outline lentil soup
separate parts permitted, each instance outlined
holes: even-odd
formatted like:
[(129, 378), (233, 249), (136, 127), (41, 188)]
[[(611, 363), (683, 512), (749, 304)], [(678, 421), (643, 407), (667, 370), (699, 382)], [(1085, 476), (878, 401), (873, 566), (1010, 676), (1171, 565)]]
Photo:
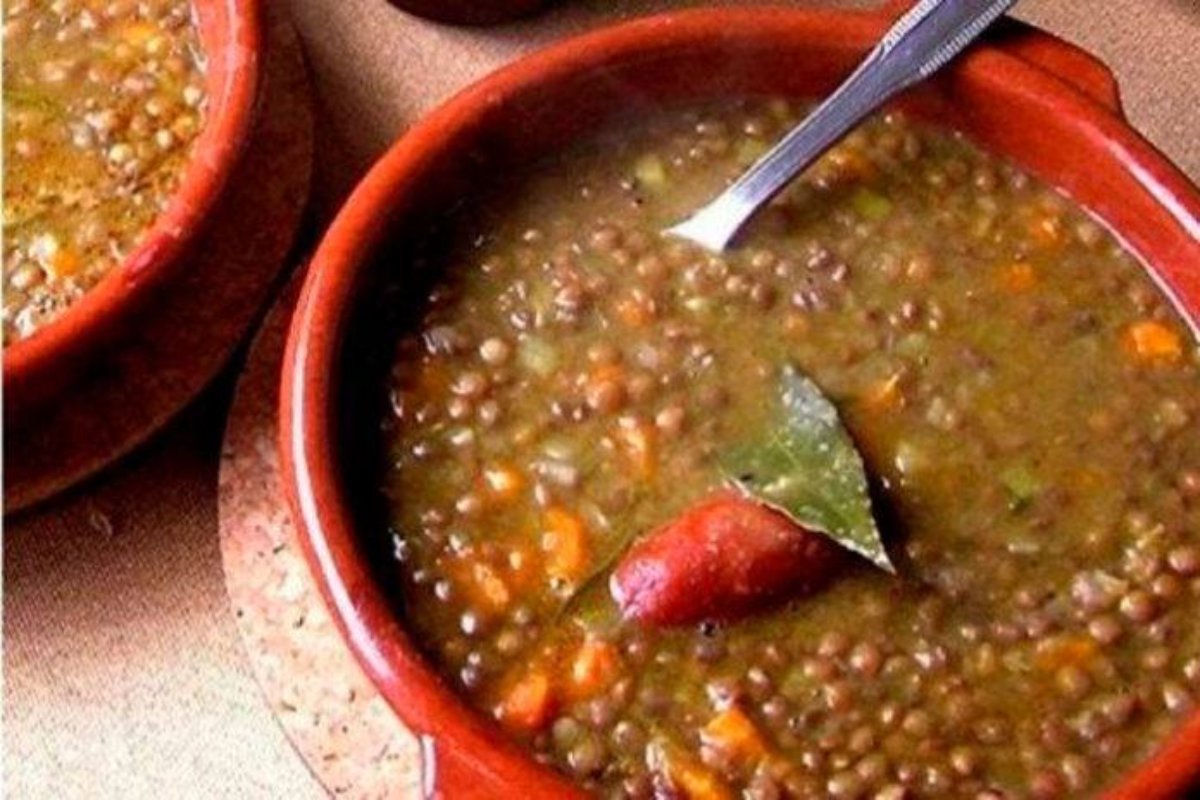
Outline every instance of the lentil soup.
[[(393, 271), (435, 281), (398, 339), (389, 373), (382, 492), (406, 621), (448, 682), (536, 757), (604, 797), (1046, 798), (1093, 795), (1160, 744), (1200, 695), (1200, 355), (1191, 331), (1131, 254), (1066, 198), (961, 138), (891, 113), (873, 119), (829, 153), (756, 220), (737, 248), (720, 257), (657, 233), (709, 198), (799, 118), (800, 107), (776, 100), (724, 104), (629, 121), (516, 175), (505, 173)], [(607, 575), (630, 541), (671, 520), (722, 486), (721, 451), (770, 431), (780, 371), (802, 370), (834, 401), (871, 475), (875, 510), (898, 575), (849, 556), (824, 588), (737, 618), (661, 627), (625, 618), (608, 591)], [(412, 292), (395, 287), (386, 303)]]
[(203, 60), (189, 0), (13, 0), (4, 6), (4, 185), (3, 344), (22, 340), (67, 308), (120, 262), (166, 205), (177, 186), (193, 142), (202, 127), (205, 101)]

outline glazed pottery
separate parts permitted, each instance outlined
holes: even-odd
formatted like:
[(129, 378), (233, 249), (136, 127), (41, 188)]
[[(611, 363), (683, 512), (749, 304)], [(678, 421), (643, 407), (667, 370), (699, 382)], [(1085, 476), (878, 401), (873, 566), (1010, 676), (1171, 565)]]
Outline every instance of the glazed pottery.
[[(510, 166), (554, 149), (617, 114), (738, 95), (820, 96), (833, 89), (889, 24), (883, 15), (803, 9), (751, 8), (679, 12), (636, 21), (566, 41), (505, 68), (459, 94), (419, 123), (385, 154), (355, 190), (330, 228), (312, 261), (290, 332), (281, 390), (281, 454), (287, 491), (310, 565), (351, 648), (394, 710), (424, 740), (426, 791), (448, 797), (566, 797), (578, 794), (563, 778), (534, 762), (487, 719), (469, 708), (427, 662), (406, 629), (403, 613), (373, 572), (381, 557), (356, 530), (361, 510), (352, 498), (365, 482), (349, 480), (355, 444), (345, 431), (347, 386), (355, 381), (360, 348), (346, 345), (378, 253), (439, 212), (501, 162)], [(1200, 192), (1123, 120), (1113, 75), (1090, 55), (1028, 27), (1009, 22), (937, 78), (906, 96), (900, 104), (918, 117), (960, 129), (982, 146), (1005, 155), (1086, 206), (1144, 260), (1193, 325), (1200, 319)], [(1200, 775), (1200, 713), (1195, 713), (1155, 754), (1108, 791), (1107, 797), (1143, 800), (1176, 796)]]

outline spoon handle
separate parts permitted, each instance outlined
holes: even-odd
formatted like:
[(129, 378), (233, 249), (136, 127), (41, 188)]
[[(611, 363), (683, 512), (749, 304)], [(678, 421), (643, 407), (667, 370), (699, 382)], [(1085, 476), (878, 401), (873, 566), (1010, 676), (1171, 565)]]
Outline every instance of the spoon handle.
[(976, 38), (1017, 0), (921, 0), (892, 26), (873, 50), (841, 86), (718, 197), (687, 220), (667, 231), (720, 253), (752, 214), (785, 187), (790, 181), (871, 112), (904, 89), (933, 74)]

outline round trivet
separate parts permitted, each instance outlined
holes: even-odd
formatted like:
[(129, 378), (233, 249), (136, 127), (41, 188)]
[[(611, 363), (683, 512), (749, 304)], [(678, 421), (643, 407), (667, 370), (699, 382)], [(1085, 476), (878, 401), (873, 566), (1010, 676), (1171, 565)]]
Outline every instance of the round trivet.
[(276, 451), (278, 384), (287, 325), (299, 286), (295, 278), (271, 312), (255, 340), (236, 389), (223, 443), (218, 496), (220, 542), (229, 595), (252, 669), (284, 731), (316, 777), (334, 796), (361, 798), (411, 798), (419, 796), (420, 762), (417, 738), (404, 728), (353, 658), (328, 613), (308, 569), (283, 498)]
[(68, 391), (17, 424), (5, 422), (4, 467), (5, 514), (24, 508), (80, 482), (136, 447), (160, 428), (204, 388), (221, 369), (278, 284), (304, 213), (312, 173), (313, 121), (309, 83), (298, 37), (279, 4), (271, 3), (268, 23), (264, 94), (257, 126), (191, 261), (182, 267), (181, 278), (165, 288), (138, 320), (136, 329)]

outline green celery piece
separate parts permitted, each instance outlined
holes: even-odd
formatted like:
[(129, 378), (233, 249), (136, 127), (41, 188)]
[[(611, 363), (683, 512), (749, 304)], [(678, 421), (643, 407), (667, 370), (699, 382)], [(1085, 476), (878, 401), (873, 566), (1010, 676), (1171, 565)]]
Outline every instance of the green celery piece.
[(873, 221), (879, 221), (890, 215), (893, 206), (892, 201), (885, 196), (869, 189), (860, 186), (851, 197), (851, 204), (857, 214), (866, 219)]

